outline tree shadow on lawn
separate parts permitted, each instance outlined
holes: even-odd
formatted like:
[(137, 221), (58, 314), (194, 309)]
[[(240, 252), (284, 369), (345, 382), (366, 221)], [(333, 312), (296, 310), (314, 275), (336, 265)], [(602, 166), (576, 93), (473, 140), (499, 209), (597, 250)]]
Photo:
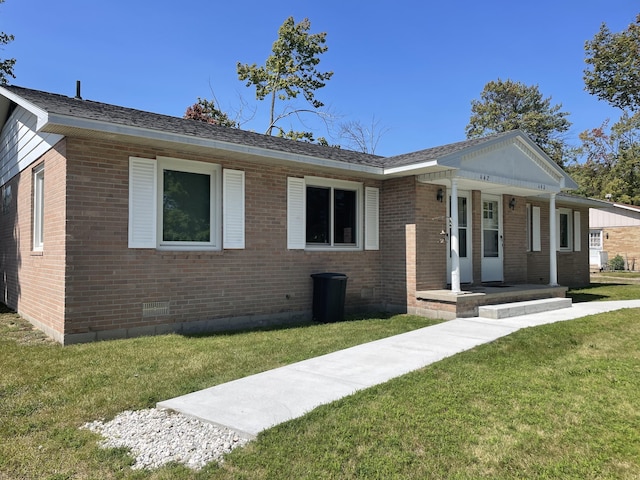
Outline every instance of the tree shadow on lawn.
[(611, 295), (600, 293), (591, 293), (588, 291), (592, 289), (597, 290), (602, 290), (603, 288), (610, 287), (624, 286), (627, 284), (621, 283), (591, 283), (589, 287), (584, 287), (574, 290), (569, 290), (566, 295), (572, 299), (573, 303), (580, 303), (604, 300), (609, 299)]

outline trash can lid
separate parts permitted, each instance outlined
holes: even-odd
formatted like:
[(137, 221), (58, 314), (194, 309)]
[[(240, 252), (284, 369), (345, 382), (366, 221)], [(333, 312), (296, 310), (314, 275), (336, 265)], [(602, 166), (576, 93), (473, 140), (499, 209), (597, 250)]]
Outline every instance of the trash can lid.
[(324, 273), (316, 273), (309, 275), (313, 278), (346, 278), (348, 277), (344, 274), (340, 273), (322, 272)]

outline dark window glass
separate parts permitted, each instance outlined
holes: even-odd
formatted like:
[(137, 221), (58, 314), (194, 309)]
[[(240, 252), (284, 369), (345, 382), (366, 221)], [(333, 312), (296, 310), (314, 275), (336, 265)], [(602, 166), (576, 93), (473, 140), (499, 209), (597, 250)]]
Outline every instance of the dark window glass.
[(483, 230), (484, 242), (484, 257), (498, 257), (499, 250), (498, 247), (498, 230)]
[(307, 187), (306, 196), (306, 242), (317, 244), (328, 244), (330, 237), (330, 188)]
[(559, 217), (560, 229), (559, 236), (560, 234), (560, 248), (568, 248), (569, 244), (568, 215), (561, 213)]
[(356, 234), (356, 191), (334, 189), (334, 244), (355, 244)]
[(173, 242), (210, 242), (211, 196), (211, 175), (168, 170), (163, 170), (163, 228), (162, 237), (164, 241)]

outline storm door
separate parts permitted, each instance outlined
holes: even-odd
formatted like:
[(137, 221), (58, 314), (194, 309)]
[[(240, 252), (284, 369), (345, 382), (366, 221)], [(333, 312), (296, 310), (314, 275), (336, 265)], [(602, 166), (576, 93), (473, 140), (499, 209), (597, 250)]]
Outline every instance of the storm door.
[[(459, 247), (460, 269), (460, 283), (472, 283), (473, 279), (471, 231), (471, 196), (468, 192), (458, 191), (458, 229)], [(447, 253), (447, 266), (448, 282), (451, 283), (451, 229), (449, 228), (448, 232)], [(451, 196), (448, 194), (447, 213), (447, 218), (451, 219)]]

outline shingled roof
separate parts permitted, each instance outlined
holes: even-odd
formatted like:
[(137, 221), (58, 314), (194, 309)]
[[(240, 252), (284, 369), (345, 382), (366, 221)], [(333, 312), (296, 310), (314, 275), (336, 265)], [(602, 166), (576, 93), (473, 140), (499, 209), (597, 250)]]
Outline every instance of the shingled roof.
[(380, 167), (384, 166), (384, 157), (362, 153), (340, 148), (323, 146), (315, 144), (260, 134), (240, 129), (209, 124), (199, 121), (149, 112), (88, 100), (81, 99), (15, 86), (5, 86), (6, 89), (48, 113), (58, 115), (139, 128), (220, 141), (240, 145), (244, 145), (276, 151), (329, 159), (348, 163)]
[(432, 161), (490, 141), (513, 132), (507, 132), (481, 138), (475, 138), (418, 151), (389, 157), (373, 155), (341, 148), (323, 146), (306, 142), (296, 141), (198, 121), (160, 114), (88, 100), (14, 86), (2, 87), (51, 115), (55, 115), (143, 129), (223, 142), (243, 146), (255, 147), (278, 152), (282, 152), (319, 158), (351, 164), (382, 168), (402, 167)]

